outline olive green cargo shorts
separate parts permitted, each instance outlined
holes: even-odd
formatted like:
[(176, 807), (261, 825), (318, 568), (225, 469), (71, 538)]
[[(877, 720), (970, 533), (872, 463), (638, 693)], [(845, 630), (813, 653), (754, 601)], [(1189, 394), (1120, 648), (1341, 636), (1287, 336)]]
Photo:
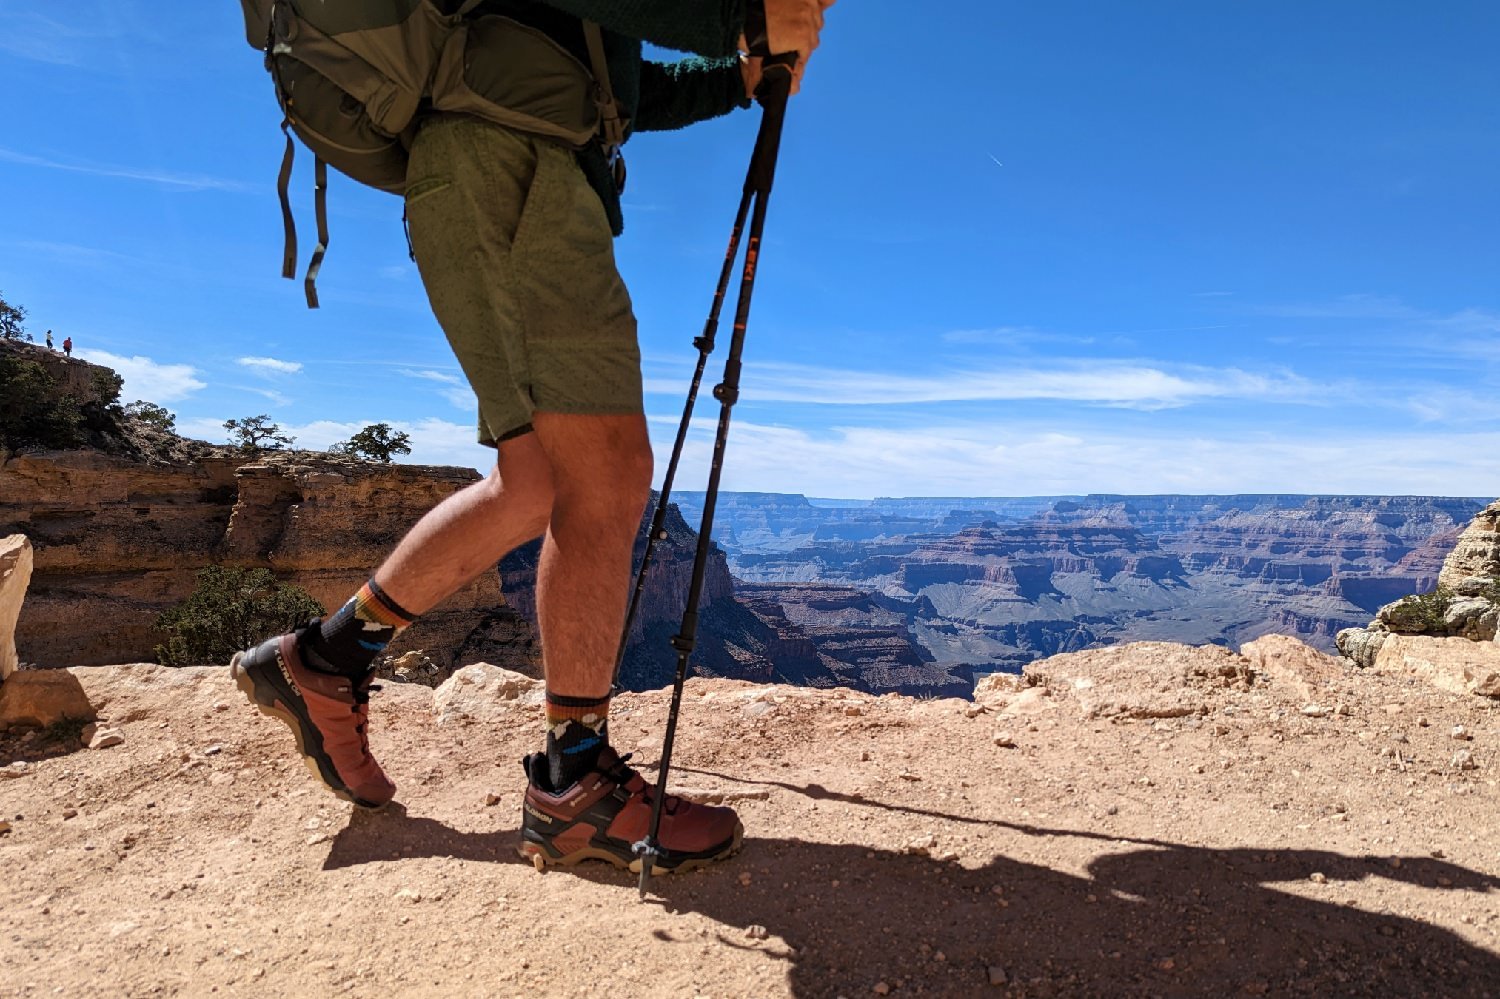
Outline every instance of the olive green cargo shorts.
[(470, 117), (438, 116), (427, 122), (412, 142), (405, 199), (411, 240), (431, 306), (479, 402), (479, 442), (491, 445), (529, 431), (533, 410), (585, 414), (643, 413), (639, 347), (630, 298), (615, 264), (612, 235), (603, 206), (567, 148)]

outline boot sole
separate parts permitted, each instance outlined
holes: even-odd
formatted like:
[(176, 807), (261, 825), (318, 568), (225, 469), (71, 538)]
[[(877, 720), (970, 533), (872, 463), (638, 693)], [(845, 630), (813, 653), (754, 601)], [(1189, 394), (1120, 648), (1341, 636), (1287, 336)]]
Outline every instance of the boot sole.
[[(599, 860), (607, 862), (617, 868), (639, 874), (643, 865), (642, 860), (637, 857), (628, 861), (611, 852), (595, 847), (587, 847), (568, 854), (555, 857), (549, 855), (543, 845), (531, 842), (523, 842), (518, 848), (519, 855), (530, 862), (539, 872), (550, 866), (571, 867), (588, 860)], [(732, 856), (741, 849), (743, 838), (743, 824), (737, 823), (730, 843), (722, 850), (709, 856), (685, 860), (672, 867), (664, 867), (653, 863), (651, 874), (655, 877), (673, 873), (680, 873), (699, 869)]]
[(241, 666), (242, 653), (235, 653), (228, 666), (238, 688), (262, 715), (281, 721), (292, 732), (298, 753), (304, 765), (316, 780), (337, 797), (364, 811), (377, 812), (384, 809), (386, 803), (374, 804), (358, 799), (348, 789), (335, 786), (329, 783), (322, 773), (315, 757), (307, 751), (301, 721), (294, 714), (275, 703), (267, 704), (257, 697), (255, 682), (249, 671)]

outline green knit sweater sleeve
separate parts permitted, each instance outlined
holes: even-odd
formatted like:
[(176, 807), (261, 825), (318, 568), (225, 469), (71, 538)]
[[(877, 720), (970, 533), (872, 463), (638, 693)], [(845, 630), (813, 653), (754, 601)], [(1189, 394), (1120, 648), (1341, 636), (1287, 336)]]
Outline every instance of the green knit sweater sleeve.
[(743, 76), (737, 58), (714, 60), (691, 58), (668, 64), (645, 62), (641, 64), (640, 95), (634, 127), (638, 131), (659, 131), (679, 129), (698, 122), (723, 115), (738, 107), (748, 107), (750, 102), (745, 93)]
[(609, 31), (664, 47), (709, 57), (725, 57), (735, 53), (738, 39), (743, 30), (746, 0), (542, 0), (549, 6), (584, 20), (594, 21)]

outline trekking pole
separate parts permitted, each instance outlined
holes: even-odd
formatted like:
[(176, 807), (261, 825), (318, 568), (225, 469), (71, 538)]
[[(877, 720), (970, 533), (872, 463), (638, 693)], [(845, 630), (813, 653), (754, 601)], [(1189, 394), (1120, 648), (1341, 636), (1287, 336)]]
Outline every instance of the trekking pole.
[[(721, 383), (712, 390), (720, 409), (692, 576), (680, 632), (670, 640), (677, 653), (676, 672), (649, 827), (645, 838), (633, 845), (641, 864), (639, 890), (642, 899), (646, 895), (655, 861), (662, 853), (658, 838), (688, 662), (695, 647), (699, 604), (712, 543), (711, 534), (732, 409), (738, 400), (742, 353), (759, 258), (768, 199), (772, 187), (796, 53), (765, 58), (762, 79), (756, 95), (764, 113), (749, 166), (725, 272), (726, 277), (739, 245), (739, 232), (750, 209), (749, 234), (729, 349)], [(669, 470), (674, 473), (690, 417), (685, 414)], [(709, 320), (714, 326), (728, 281), (722, 279)], [(657, 512), (660, 519), (665, 505), (664, 499)]]

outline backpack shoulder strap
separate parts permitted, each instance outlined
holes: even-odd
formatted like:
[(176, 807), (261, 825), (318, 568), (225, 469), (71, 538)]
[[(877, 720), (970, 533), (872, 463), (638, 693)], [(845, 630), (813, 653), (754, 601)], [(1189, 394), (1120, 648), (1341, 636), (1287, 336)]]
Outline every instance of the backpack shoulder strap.
[(584, 21), (583, 26), (598, 92), (596, 100), (601, 114), (601, 132), (606, 153), (613, 157), (625, 140), (625, 123), (620, 113), (619, 105), (612, 89), (604, 48), (601, 28), (594, 21)]

